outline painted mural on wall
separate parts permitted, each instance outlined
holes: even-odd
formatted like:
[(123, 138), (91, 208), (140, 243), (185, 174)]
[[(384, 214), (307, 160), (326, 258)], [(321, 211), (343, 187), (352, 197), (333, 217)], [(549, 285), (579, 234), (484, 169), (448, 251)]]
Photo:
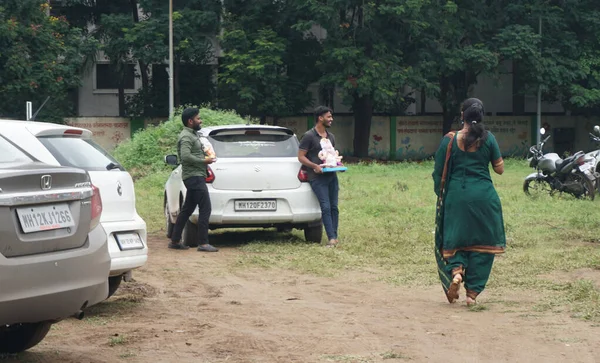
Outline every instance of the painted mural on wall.
[(442, 125), (441, 118), (437, 117), (398, 117), (396, 124), (396, 141), (397, 139), (395, 160), (422, 160), (434, 155), (439, 145), (442, 135)]
[[(397, 141), (396, 160), (422, 160), (433, 156), (439, 146), (442, 135), (442, 118), (434, 117), (397, 117)], [(531, 121), (529, 117), (497, 116), (485, 118), (484, 123), (487, 129), (491, 131), (497, 138), (503, 156), (524, 157), (529, 149), (531, 137)], [(459, 130), (462, 126), (458, 123), (454, 123), (451, 130)]]
[(84, 128), (90, 130), (93, 134), (93, 140), (108, 151), (112, 150), (121, 142), (130, 138), (131, 134), (130, 123), (128, 119), (124, 118), (96, 117), (87, 117), (83, 118), (76, 118), (66, 119), (66, 123), (71, 126)]
[(484, 119), (484, 123), (488, 129), (493, 133), (497, 140), (504, 157), (525, 157), (531, 144), (531, 118), (526, 116), (497, 116)]
[[(423, 160), (433, 156), (439, 146), (442, 136), (442, 119), (438, 116), (409, 116), (403, 117), (373, 116), (369, 144), (369, 156), (375, 158), (384, 160), (389, 159), (392, 140), (390, 133), (390, 123), (395, 119), (396, 140), (394, 160)], [(488, 130), (494, 133), (501, 149), (503, 156), (525, 156), (529, 148), (531, 139), (531, 117), (505, 116), (486, 117), (484, 122)], [(353, 152), (354, 118), (348, 115), (334, 116), (334, 121), (330, 130), (336, 135), (336, 147), (342, 155), (349, 155)], [(300, 137), (306, 130), (308, 123), (306, 117), (290, 117), (278, 119), (278, 125), (290, 128)], [(452, 130), (459, 130), (462, 126), (458, 123), (452, 124)]]
[(370, 143), (368, 153), (369, 156), (377, 159), (386, 160), (390, 158), (390, 139), (389, 135), (390, 131), (390, 117), (386, 116), (374, 116), (372, 119), (370, 138)]
[[(390, 125), (395, 119), (395, 144), (393, 156), (396, 160), (421, 160), (433, 156), (439, 145), (442, 135), (442, 122), (440, 116), (407, 116), (403, 117), (373, 116), (369, 146), (369, 156), (378, 159), (389, 159), (394, 137), (390, 133)], [(531, 141), (536, 136), (531, 134), (535, 118), (528, 116), (487, 116), (484, 121), (487, 128), (496, 135), (503, 156), (524, 157), (528, 151)], [(542, 116), (542, 123), (548, 127), (552, 136), (545, 148), (546, 153), (555, 149), (554, 140), (564, 129), (574, 129), (573, 139), (568, 148), (572, 151), (582, 150), (587, 151), (596, 150), (599, 146), (590, 142), (588, 135), (595, 125), (600, 125), (600, 117), (553, 116)], [(67, 124), (88, 129), (93, 132), (93, 139), (104, 148), (111, 151), (121, 142), (131, 137), (131, 125), (129, 119), (114, 117), (82, 117), (66, 119)], [(354, 127), (354, 119), (352, 115), (335, 115), (331, 130), (336, 136), (336, 147), (342, 155), (351, 155), (353, 151)], [(278, 125), (291, 128), (299, 138), (307, 131), (309, 116), (304, 115), (278, 119)], [(454, 124), (451, 129), (456, 130), (460, 128), (460, 124)], [(146, 125), (153, 122), (145, 120)]]
[(335, 135), (336, 143), (335, 148), (339, 151), (341, 155), (351, 155), (353, 152), (354, 119), (354, 116), (336, 116), (334, 113), (334, 119), (330, 131)]

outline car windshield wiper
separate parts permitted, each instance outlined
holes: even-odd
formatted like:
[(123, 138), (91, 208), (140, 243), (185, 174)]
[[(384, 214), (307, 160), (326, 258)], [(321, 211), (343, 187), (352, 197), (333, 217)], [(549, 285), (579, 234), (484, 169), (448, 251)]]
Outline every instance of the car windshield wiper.
[(120, 169), (123, 167), (118, 163), (110, 162), (106, 167), (107, 170)]

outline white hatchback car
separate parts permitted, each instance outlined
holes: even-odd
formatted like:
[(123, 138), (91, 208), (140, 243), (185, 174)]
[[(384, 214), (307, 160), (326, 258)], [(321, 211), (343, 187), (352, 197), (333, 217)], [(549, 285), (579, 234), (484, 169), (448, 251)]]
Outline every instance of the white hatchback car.
[[(304, 230), (305, 240), (312, 242), (321, 242), (323, 231), (320, 206), (308, 182), (307, 176), (297, 158), (299, 143), (292, 130), (282, 127), (263, 125), (228, 125), (202, 128), (198, 133), (199, 137), (207, 139), (215, 150), (217, 161), (208, 167), (207, 186), (210, 194), (212, 211), (209, 222), (209, 229), (226, 228), (276, 227), (280, 231), (295, 228)], [(171, 174), (165, 185), (164, 206), (166, 221), (167, 238), (170, 236), (186, 194), (186, 188), (181, 178), (180, 164)], [(198, 216), (197, 208), (185, 226), (182, 237), (182, 243), (194, 247), (198, 245), (196, 227)], [(176, 155), (167, 155), (164, 160), (169, 164), (174, 166), (178, 165)]]
[(99, 188), (103, 204), (103, 211), (100, 222), (107, 236), (111, 262), (108, 298), (117, 290), (122, 280), (131, 278), (131, 271), (146, 264), (148, 252), (146, 223), (136, 212), (134, 183), (129, 173), (106, 151), (92, 140), (92, 132), (85, 129), (51, 123), (8, 120), (0, 120), (0, 124), (3, 134), (37, 159), (47, 164), (74, 167), (84, 169), (89, 173), (92, 183)]

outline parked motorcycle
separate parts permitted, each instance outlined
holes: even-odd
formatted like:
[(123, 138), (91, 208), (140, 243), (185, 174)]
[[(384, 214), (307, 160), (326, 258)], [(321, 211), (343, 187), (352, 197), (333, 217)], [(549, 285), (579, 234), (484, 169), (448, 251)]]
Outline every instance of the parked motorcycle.
[[(528, 159), (530, 167), (535, 168), (536, 172), (531, 174), (526, 177), (523, 185), (524, 192), (528, 195), (540, 194), (544, 193), (552, 195), (558, 192), (564, 192), (572, 195), (577, 198), (594, 200), (595, 190), (593, 182), (595, 178), (589, 164), (586, 164), (584, 151), (580, 151), (569, 157), (562, 159), (555, 153), (543, 153), (543, 147), (550, 137), (550, 135), (538, 144), (531, 147), (530, 150), (532, 157)], [(546, 133), (543, 127), (539, 132), (543, 135)]]
[[(590, 166), (590, 170), (594, 177), (593, 183), (598, 193), (600, 193), (600, 149), (589, 152), (585, 156), (585, 162)], [(594, 133), (589, 133), (591, 140), (596, 143), (600, 145), (600, 126), (596, 125), (594, 128)]]

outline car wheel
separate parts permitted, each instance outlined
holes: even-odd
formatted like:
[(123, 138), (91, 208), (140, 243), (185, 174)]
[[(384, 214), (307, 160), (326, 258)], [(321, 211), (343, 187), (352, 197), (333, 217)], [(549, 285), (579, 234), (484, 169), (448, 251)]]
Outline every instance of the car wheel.
[(181, 243), (190, 247), (197, 247), (199, 243), (198, 238), (197, 225), (188, 220), (183, 230)]
[(324, 224), (320, 223), (315, 225), (310, 225), (305, 228), (304, 231), (305, 240), (308, 242), (320, 243), (322, 241), (323, 229), (323, 225)]
[(18, 353), (26, 350), (36, 345), (44, 339), (51, 327), (52, 323), (46, 322), (38, 322), (40, 323), (17, 324), (0, 327), (0, 353)]
[(113, 295), (116, 292), (120, 285), (123, 279), (123, 278), (122, 274), (118, 276), (112, 276), (108, 278), (108, 284), (109, 286), (107, 299)]
[(171, 222), (170, 215), (166, 198), (165, 196), (164, 208), (164, 212), (166, 221), (166, 234), (167, 238), (171, 238), (172, 233), (174, 228), (174, 223)]

